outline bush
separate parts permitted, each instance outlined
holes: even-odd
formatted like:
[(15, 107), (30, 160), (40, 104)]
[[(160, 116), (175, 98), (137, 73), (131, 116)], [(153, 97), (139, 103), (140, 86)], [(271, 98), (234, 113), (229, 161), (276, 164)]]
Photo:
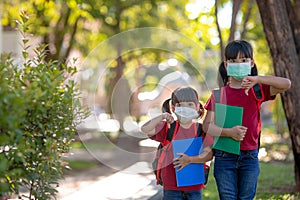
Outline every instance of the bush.
[(28, 40), (25, 34), (28, 29), (28, 19), (25, 15), (21, 15), (20, 26), (20, 31), (23, 37), (23, 46), (24, 44), (23, 56), (24, 62), (21, 64), (15, 64), (15, 60), (11, 59), (9, 54), (1, 54), (0, 67), (0, 135), (0, 196), (19, 195), (21, 188), (25, 188), (29, 195), (23, 198), (34, 199), (54, 199), (57, 192), (55, 188), (58, 187), (58, 180), (63, 177), (63, 167), (61, 156), (69, 151), (70, 145), (74, 139), (76, 131), (76, 126), (85, 118), (86, 114), (84, 109), (80, 104), (80, 95), (74, 80), (70, 79), (76, 72), (76, 68), (65, 63), (61, 63), (57, 61), (47, 61), (46, 58), (47, 53), (45, 45), (41, 45), (34, 50), (34, 55), (32, 58), (28, 56)]

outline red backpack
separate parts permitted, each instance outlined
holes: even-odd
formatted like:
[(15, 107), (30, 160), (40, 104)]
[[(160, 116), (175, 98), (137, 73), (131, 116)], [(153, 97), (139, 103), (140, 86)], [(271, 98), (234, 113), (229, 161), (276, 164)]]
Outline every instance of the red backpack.
[[(167, 151), (169, 151), (171, 145), (169, 145), (176, 135), (179, 127), (179, 125), (178, 121), (173, 122), (175, 123), (170, 124), (170, 128), (169, 129), (167, 125), (166, 127), (167, 131), (167, 136), (163, 143), (159, 143), (161, 144), (157, 147), (155, 158), (152, 164), (153, 171), (156, 177), (156, 183), (160, 185), (164, 185), (163, 184), (161, 177), (161, 170), (163, 167), (162, 165), (164, 160), (166, 156)], [(197, 124), (198, 128), (197, 129), (197, 137), (202, 137), (203, 142), (206, 135), (206, 134), (202, 129), (202, 124), (198, 123)], [(209, 172), (210, 167), (209, 162), (208, 162), (204, 164), (205, 180), (205, 184), (207, 183)]]

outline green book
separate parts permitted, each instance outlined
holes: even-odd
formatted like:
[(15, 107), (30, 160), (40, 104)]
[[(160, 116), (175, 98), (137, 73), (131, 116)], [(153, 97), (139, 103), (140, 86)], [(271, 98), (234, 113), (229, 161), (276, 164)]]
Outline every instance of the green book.
[[(238, 125), (242, 125), (243, 112), (243, 108), (241, 107), (225, 105), (225, 104), (216, 103), (215, 106), (215, 122), (217, 126), (224, 128), (231, 128)], [(237, 141), (229, 137), (214, 137), (214, 143), (213, 148), (216, 149), (235, 154), (240, 154), (240, 141)]]

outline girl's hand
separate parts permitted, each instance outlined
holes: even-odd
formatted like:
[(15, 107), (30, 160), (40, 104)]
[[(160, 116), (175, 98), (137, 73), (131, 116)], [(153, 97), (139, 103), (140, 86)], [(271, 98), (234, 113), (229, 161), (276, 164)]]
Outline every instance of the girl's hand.
[(176, 167), (178, 172), (179, 171), (181, 170), (186, 166), (191, 163), (190, 157), (183, 153), (178, 153), (176, 154), (180, 157), (174, 159), (173, 161), (174, 167), (175, 169)]
[(244, 90), (245, 88), (245, 94), (248, 95), (249, 90), (256, 84), (258, 83), (258, 76), (246, 76), (242, 81), (241, 86)]
[(231, 136), (234, 140), (241, 141), (243, 140), (247, 131), (247, 127), (241, 126), (233, 126), (235, 127), (231, 128), (232, 135)]
[(173, 116), (169, 113), (166, 112), (162, 114), (162, 119), (164, 119), (170, 124), (174, 122), (174, 120)]

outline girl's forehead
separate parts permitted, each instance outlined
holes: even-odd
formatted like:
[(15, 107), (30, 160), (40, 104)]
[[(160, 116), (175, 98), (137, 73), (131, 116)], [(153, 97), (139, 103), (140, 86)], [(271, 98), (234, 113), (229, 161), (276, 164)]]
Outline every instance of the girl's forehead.
[(250, 57), (246, 54), (243, 52), (239, 52), (237, 56), (237, 58), (252, 58)]
[(181, 101), (183, 102), (178, 102), (179, 105), (190, 105), (191, 104), (196, 105), (194, 101)]
[(241, 51), (240, 50), (237, 54), (231, 55), (232, 57), (228, 59), (244, 58), (246, 58), (245, 53)]
[(245, 58), (247, 62), (249, 58), (250, 60), (251, 58), (244, 55), (246, 54), (242, 53), (239, 53), (236, 57), (232, 58), (227, 58), (227, 60), (237, 62), (235, 61), (239, 62), (240, 61), (245, 62), (244, 60)]
[(250, 53), (247, 49), (241, 48), (239, 49), (233, 49), (233, 51), (230, 51), (226, 52), (226, 58), (229, 59), (244, 58), (249, 58), (253, 57), (251, 55), (251, 51)]

